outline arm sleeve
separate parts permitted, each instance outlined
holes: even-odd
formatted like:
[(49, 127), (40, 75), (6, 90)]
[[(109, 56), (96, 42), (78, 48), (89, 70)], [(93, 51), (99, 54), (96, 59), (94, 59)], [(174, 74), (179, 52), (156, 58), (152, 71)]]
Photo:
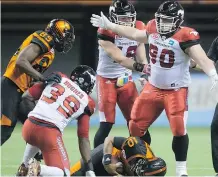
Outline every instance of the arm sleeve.
[(34, 99), (37, 100), (39, 99), (45, 87), (45, 85), (41, 82), (39, 83), (37, 83), (33, 85), (33, 86), (28, 89), (29, 92)]
[(90, 118), (87, 114), (83, 114), (78, 118), (77, 127), (77, 133), (78, 137), (85, 138), (89, 138), (89, 122)]
[(210, 59), (211, 59), (216, 63), (218, 60), (218, 36), (212, 43), (207, 54)]
[(113, 142), (114, 147), (120, 150), (121, 150), (122, 146), (122, 145), (127, 139), (128, 138), (120, 137), (114, 137), (114, 144)]

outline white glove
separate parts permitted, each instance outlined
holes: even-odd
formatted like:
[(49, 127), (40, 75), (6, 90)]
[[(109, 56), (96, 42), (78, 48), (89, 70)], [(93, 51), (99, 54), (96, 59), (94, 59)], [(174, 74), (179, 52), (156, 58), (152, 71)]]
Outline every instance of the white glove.
[(218, 77), (217, 73), (215, 69), (214, 69), (210, 71), (208, 75), (211, 79), (212, 83), (212, 86), (210, 90), (213, 90), (216, 86), (218, 82)]
[(89, 177), (96, 177), (95, 173), (93, 173), (95, 172), (90, 170), (86, 172), (86, 176)]
[(109, 19), (102, 13), (104, 12), (101, 12), (101, 16), (93, 14), (92, 15), (91, 20), (90, 20), (93, 26), (96, 27), (100, 27), (100, 28), (112, 30), (115, 26), (115, 24), (109, 21)]

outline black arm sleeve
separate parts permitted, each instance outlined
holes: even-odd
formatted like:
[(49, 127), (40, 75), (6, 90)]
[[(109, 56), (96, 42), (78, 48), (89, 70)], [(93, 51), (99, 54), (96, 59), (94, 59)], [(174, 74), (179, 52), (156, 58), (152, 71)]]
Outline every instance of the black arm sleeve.
[(180, 46), (183, 51), (186, 51), (184, 50), (190, 47), (195, 45), (200, 44), (200, 40), (198, 39), (196, 40), (191, 40), (184, 42), (180, 42)]
[(115, 148), (121, 150), (122, 145), (127, 139), (128, 138), (120, 137), (114, 137), (114, 143), (113, 144)]
[(216, 38), (215, 38), (211, 45), (209, 50), (207, 54), (210, 59), (211, 59), (216, 63), (218, 60), (218, 37)]

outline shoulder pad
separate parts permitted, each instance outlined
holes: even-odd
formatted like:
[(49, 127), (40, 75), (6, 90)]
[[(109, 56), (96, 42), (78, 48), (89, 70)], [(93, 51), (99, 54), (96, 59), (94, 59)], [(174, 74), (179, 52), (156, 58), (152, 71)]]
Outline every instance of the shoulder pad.
[(156, 33), (157, 32), (156, 28), (156, 24), (155, 19), (153, 19), (149, 21), (146, 26), (146, 30), (148, 34)]
[(145, 24), (141, 21), (136, 21), (135, 28), (141, 30), (145, 30)]
[(99, 28), (97, 32), (98, 38), (98, 39), (102, 40), (110, 41), (113, 43), (114, 43), (115, 35), (115, 33), (111, 32), (113, 31), (102, 29), (103, 28)]
[(39, 30), (33, 33), (33, 38), (31, 42), (31, 43), (35, 43), (35, 44), (39, 45), (42, 50), (42, 53), (45, 53), (49, 51), (53, 48), (54, 44), (54, 42), (53, 37), (46, 32), (41, 30)]
[(179, 42), (179, 43), (182, 50), (186, 50), (185, 49), (190, 47), (194, 45), (196, 45), (200, 43), (200, 37), (198, 32), (194, 29), (187, 27), (180, 27), (182, 28), (171, 37), (175, 39)]

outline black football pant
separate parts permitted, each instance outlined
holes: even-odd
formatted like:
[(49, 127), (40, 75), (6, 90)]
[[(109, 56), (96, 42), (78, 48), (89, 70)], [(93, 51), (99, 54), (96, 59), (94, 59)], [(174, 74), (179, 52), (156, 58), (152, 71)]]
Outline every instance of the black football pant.
[(218, 173), (218, 103), (217, 103), (214, 114), (213, 119), (211, 125), (211, 140), (212, 156), (213, 164), (215, 172)]
[(7, 78), (3, 76), (1, 79), (1, 117), (0, 121), (1, 131), (1, 137), (0, 141), (2, 146), (10, 137), (16, 125), (17, 121), (18, 107), (21, 100), (21, 97), (23, 93), (17, 86), (14, 82)]
[[(95, 175), (98, 176), (112, 176), (108, 174), (104, 168), (103, 164), (102, 163), (103, 153), (103, 149), (104, 145), (102, 144), (98, 146), (91, 151), (91, 157), (94, 169)], [(72, 166), (71, 167), (71, 176), (85, 176), (86, 171), (85, 168), (84, 162), (81, 158), (81, 160), (77, 162), (77, 163)]]

